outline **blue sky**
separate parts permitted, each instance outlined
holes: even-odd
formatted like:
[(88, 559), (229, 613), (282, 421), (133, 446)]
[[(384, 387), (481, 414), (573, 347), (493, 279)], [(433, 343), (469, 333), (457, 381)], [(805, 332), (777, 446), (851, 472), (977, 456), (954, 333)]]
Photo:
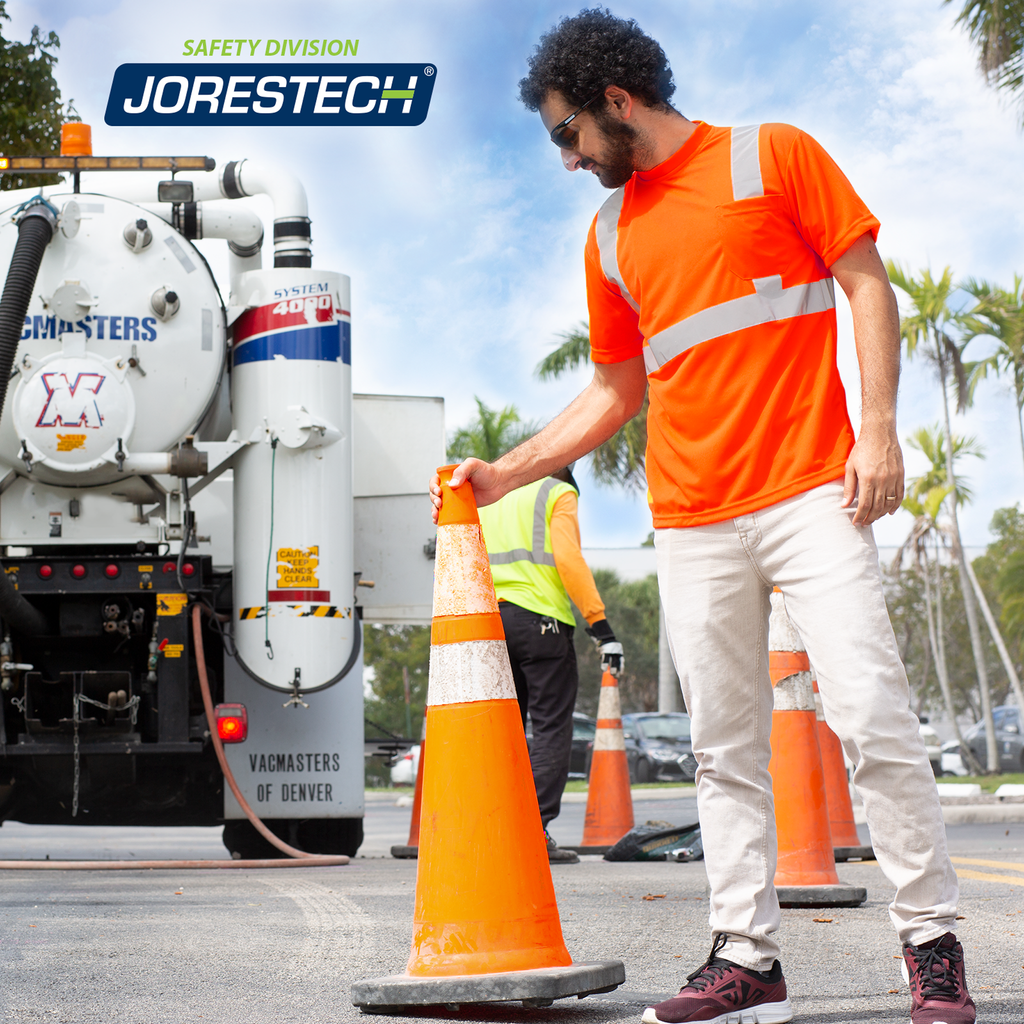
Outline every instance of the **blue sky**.
[[(581, 251), (590, 220), (607, 193), (591, 175), (567, 175), (537, 119), (517, 102), (517, 84), (538, 35), (580, 4), (478, 0), (271, 3), (180, 0), (175, 3), (10, 0), (10, 36), (24, 40), (34, 23), (61, 36), (58, 82), (93, 129), (95, 153), (205, 153), (223, 162), (248, 156), (275, 160), (300, 174), (309, 195), (316, 265), (351, 275), (353, 292), (353, 377), (356, 391), (443, 395), (450, 427), (472, 418), (475, 394), (492, 406), (514, 403), (526, 419), (549, 420), (587, 380), (584, 372), (555, 383), (538, 383), (532, 369), (563, 331), (587, 317)], [(685, 115), (723, 125), (786, 120), (812, 133), (832, 154), (882, 222), (879, 249), (916, 270), (926, 265), (1008, 284), (1024, 264), (1020, 173), (1024, 148), (1014, 109), (982, 83), (968, 43), (938, 0), (862, 0), (848, 5), (804, 2), (633, 0), (611, 5), (662, 42), (675, 71), (677, 106)], [(114, 69), (123, 62), (177, 61), (186, 38), (359, 38), (358, 62), (431, 61), (439, 69), (428, 120), (418, 128), (227, 128), (133, 129), (105, 127), (102, 117)], [(1024, 498), (1024, 470), (1007, 386), (992, 380), (980, 386), (976, 405), (953, 429), (978, 436), (988, 457), (963, 467), (975, 490), (975, 503), (960, 514), (966, 544), (983, 545), (993, 509)], [(634, 545), (651, 529), (644, 500), (590, 485), (584, 475), (581, 523), (585, 546)], [(938, 387), (924, 363), (905, 364), (900, 399), (900, 437), (941, 416)], [(840, 362), (855, 426), (859, 416), (859, 389), (848, 309), (840, 302)], [(879, 544), (899, 544), (911, 524), (904, 512), (875, 527)], [(906, 454), (910, 474), (922, 468), (913, 451)]]

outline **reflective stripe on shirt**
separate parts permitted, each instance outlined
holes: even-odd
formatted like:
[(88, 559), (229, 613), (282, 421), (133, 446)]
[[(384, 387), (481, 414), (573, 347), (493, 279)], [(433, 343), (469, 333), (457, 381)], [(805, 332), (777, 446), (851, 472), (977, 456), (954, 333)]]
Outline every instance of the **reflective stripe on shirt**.
[(556, 566), (554, 555), (545, 550), (546, 527), (546, 507), (548, 496), (559, 481), (553, 478), (549, 478), (544, 481), (537, 494), (534, 505), (532, 538), (533, 550), (520, 548), (505, 552), (488, 553), (489, 563), (493, 565), (510, 564), (519, 561), (528, 561), (539, 565)]
[(646, 372), (650, 374), (689, 348), (706, 341), (769, 322), (826, 311), (835, 307), (834, 284), (832, 277), (783, 289), (781, 276), (775, 275), (767, 278), (754, 279), (755, 294), (744, 296), (709, 307), (680, 321), (649, 339), (643, 349)]
[(760, 165), (758, 141), (760, 125), (754, 125), (731, 129), (731, 174), (734, 200), (764, 196)]
[[(829, 277), (783, 289), (780, 274), (751, 280), (756, 292), (700, 310), (645, 340), (643, 350), (646, 372), (650, 374), (683, 352), (701, 343), (769, 322), (828, 311), (835, 307), (833, 278)], [(764, 196), (759, 153), (760, 124), (730, 129), (730, 161), (733, 197), (734, 201)], [(639, 314), (639, 306), (625, 285), (617, 257), (617, 231), (624, 198), (624, 188), (619, 188), (602, 206), (596, 219), (595, 234), (603, 273), (608, 280), (616, 285), (625, 301)]]

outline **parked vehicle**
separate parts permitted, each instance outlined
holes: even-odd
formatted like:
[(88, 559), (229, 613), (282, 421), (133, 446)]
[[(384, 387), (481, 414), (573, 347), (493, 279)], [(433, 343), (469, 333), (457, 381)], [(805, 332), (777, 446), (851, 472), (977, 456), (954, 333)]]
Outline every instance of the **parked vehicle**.
[(961, 756), (959, 742), (954, 738), (943, 744), (941, 748), (941, 774), (948, 775), (967, 776), (969, 772), (964, 765)]
[[(994, 707), (993, 716), (999, 760), (999, 770), (1006, 772), (1017, 772), (1024, 771), (1024, 733), (1022, 729), (1021, 711), (1014, 705)], [(984, 767), (987, 763), (985, 722), (979, 722), (963, 734), (964, 740), (980, 764)]]
[(933, 773), (937, 778), (942, 772), (942, 746), (940, 738), (934, 729), (929, 724), (928, 716), (920, 716), (919, 732), (924, 741)]
[(694, 781), (697, 764), (690, 740), (690, 717), (684, 713), (636, 713), (622, 716), (624, 736), (631, 783), (642, 783), (654, 781)]
[(417, 744), (403, 754), (399, 755), (391, 768), (390, 775), (392, 786), (415, 786), (418, 769), (421, 745)]
[[(573, 732), (569, 773), (569, 779), (588, 779), (594, 739), (596, 732), (596, 720), (580, 712), (573, 712)], [(528, 748), (532, 745), (532, 721), (528, 716), (526, 726), (526, 736)]]

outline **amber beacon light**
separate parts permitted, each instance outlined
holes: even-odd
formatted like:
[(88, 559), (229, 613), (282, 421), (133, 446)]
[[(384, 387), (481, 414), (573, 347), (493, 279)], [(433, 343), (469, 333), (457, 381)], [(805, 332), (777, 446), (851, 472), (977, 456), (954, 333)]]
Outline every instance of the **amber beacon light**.
[(71, 122), (61, 125), (61, 156), (92, 156), (91, 126), (78, 122)]

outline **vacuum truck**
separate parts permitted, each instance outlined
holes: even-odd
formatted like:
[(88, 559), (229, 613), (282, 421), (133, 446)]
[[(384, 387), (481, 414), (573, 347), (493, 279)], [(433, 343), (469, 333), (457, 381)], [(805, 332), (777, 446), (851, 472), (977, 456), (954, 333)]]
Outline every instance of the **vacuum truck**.
[[(196, 626), (221, 737), (242, 795), (274, 833), (309, 852), (355, 854), (362, 838), (364, 760), (362, 623), (429, 621), (433, 539), (425, 481), (444, 460), (443, 405), (439, 399), (352, 395), (350, 285), (346, 275), (314, 267), (305, 190), (287, 170), (255, 159), (216, 164), (210, 157), (93, 157), (87, 126), (70, 125), (59, 157), (0, 157), (0, 172), (64, 174), (64, 184), (2, 193), (0, 268), (6, 268), (0, 327), (0, 818), (32, 823), (224, 826), (224, 843), (236, 857), (275, 856), (228, 791), (214, 751), (200, 686)], [(219, 238), (227, 249), (227, 280), (219, 283), (196, 241)], [(264, 225), (251, 196), (267, 196), (273, 205), (272, 266), (263, 267)]]

